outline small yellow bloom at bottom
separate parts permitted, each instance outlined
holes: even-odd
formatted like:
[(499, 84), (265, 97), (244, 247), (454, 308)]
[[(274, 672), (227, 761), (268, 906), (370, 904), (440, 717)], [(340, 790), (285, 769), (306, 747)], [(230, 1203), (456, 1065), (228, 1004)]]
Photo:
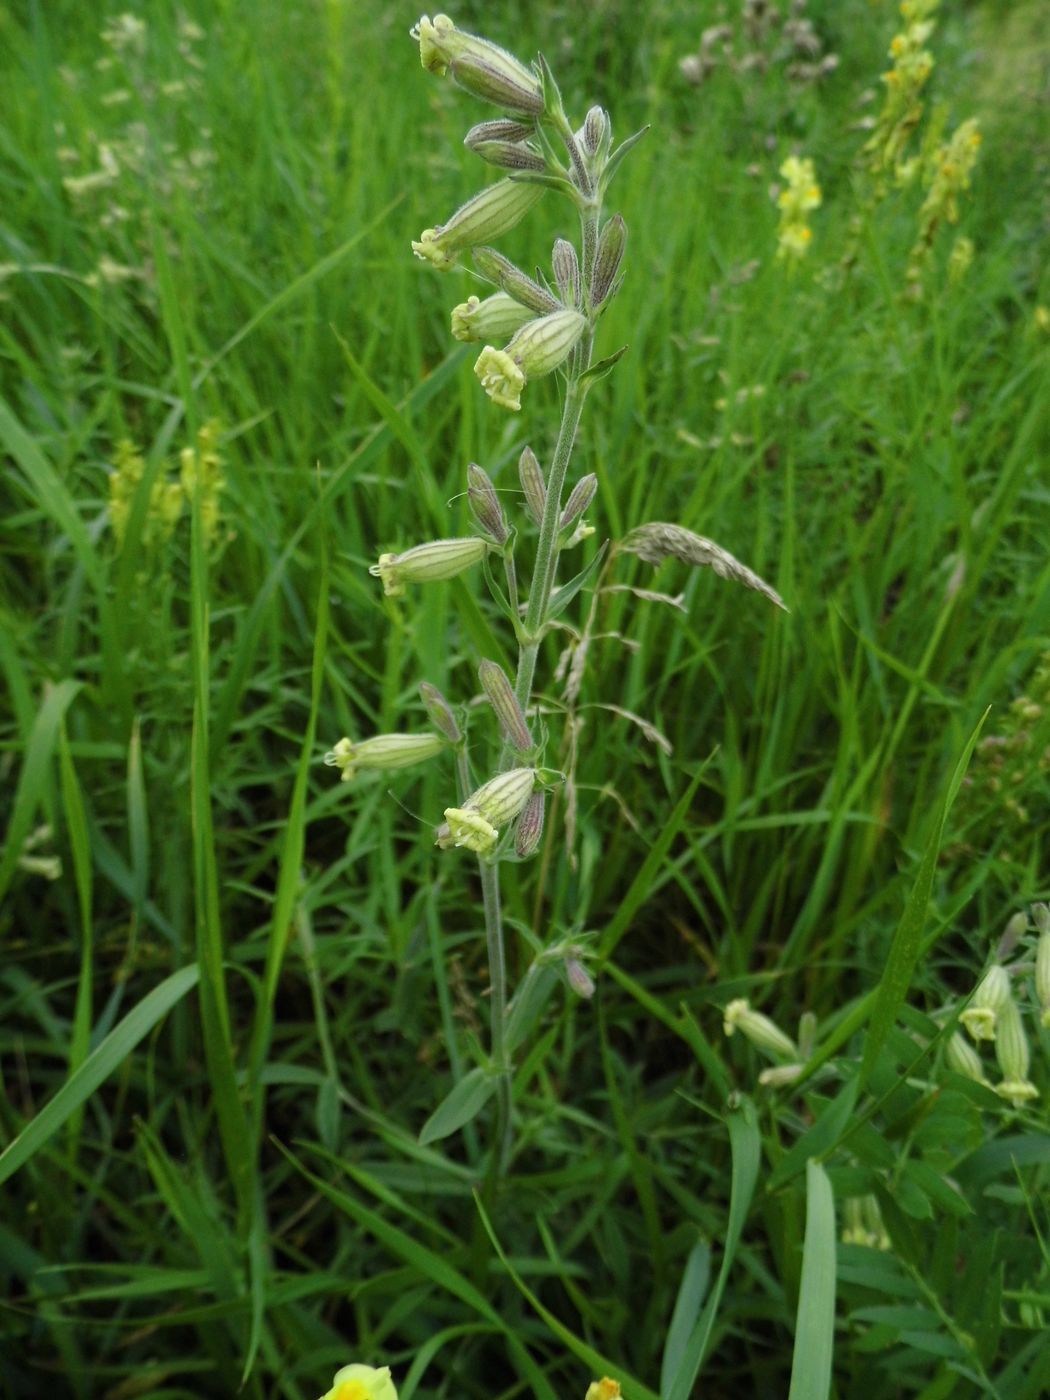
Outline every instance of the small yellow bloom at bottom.
[(475, 372), (486, 392), (495, 404), (516, 411), (521, 411), (520, 395), (526, 381), (526, 376), (509, 353), (486, 345), (475, 363)]
[(800, 259), (807, 253), (812, 237), (812, 231), (807, 225), (795, 223), (789, 223), (782, 228), (779, 234), (778, 258), (787, 258)]
[(593, 1382), (587, 1389), (585, 1400), (618, 1400), (621, 1395), (621, 1388), (619, 1382), (613, 1379), (606, 1377), (601, 1380)]
[(351, 1364), (338, 1371), (329, 1390), (319, 1400), (397, 1400), (397, 1392), (388, 1367), (374, 1368), (359, 1364)]

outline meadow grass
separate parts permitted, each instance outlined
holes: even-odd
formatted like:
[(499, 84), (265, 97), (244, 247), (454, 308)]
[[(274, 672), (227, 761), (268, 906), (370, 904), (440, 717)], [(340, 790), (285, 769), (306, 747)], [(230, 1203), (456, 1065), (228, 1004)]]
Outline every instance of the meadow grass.
[[(959, 226), (977, 249), (966, 280), (950, 285), (944, 231), (920, 302), (901, 297), (919, 201), (894, 196), (864, 228), (853, 276), (833, 276), (851, 237), (865, 90), (877, 89), (896, 10), (858, 0), (809, 7), (837, 71), (815, 84), (722, 68), (693, 88), (677, 67), (718, 17), (714, 5), (467, 7), (453, 17), (526, 56), (548, 54), (571, 111), (609, 107), (619, 135), (652, 124), (609, 196), (631, 227), (626, 287), (602, 322), (602, 351), (631, 350), (593, 395), (574, 466), (600, 478), (588, 550), (644, 520), (674, 520), (722, 543), (778, 588), (790, 617), (706, 571), (620, 559), (613, 581), (682, 595), (682, 607), (606, 594), (579, 704), (578, 821), (571, 853), (556, 802), (540, 857), (503, 881), (512, 987), (544, 948), (569, 939), (588, 949), (598, 992), (582, 1002), (558, 979), (515, 1068), (516, 1152), (503, 1186), (486, 1190), (486, 1117), (432, 1147), (417, 1138), (437, 1102), (481, 1057), (487, 973), (477, 877), (431, 845), (453, 778), (439, 767), (339, 785), (320, 759), (335, 740), (421, 720), (420, 677), (463, 699), (477, 692), (473, 655), (509, 660), (483, 592), (457, 579), (393, 609), (366, 571), (379, 551), (470, 530), (463, 471), (478, 460), (515, 508), (520, 448), (550, 455), (557, 388), (535, 384), (520, 418), (490, 408), (446, 319), (472, 283), (427, 275), (408, 245), (486, 178), (459, 140), (473, 104), (422, 74), (406, 30), (418, 15), (374, 5), (246, 3), (141, 6), (147, 28), (108, 69), (99, 12), (66, 1), (0, 9), (0, 450), (3, 454), (0, 649), (2, 1142), (0, 1381), (7, 1396), (315, 1397), (347, 1360), (392, 1366), (401, 1396), (580, 1396), (596, 1375), (620, 1377), (627, 1400), (723, 1395), (1035, 1398), (1050, 1391), (1047, 1029), (1034, 1029), (1032, 1077), (1043, 1097), (1018, 1112), (943, 1064), (945, 1018), (969, 995), (1011, 916), (1047, 896), (1050, 608), (1047, 272), (1047, 54), (1035, 4), (943, 6), (926, 111), (980, 119), (985, 144)], [(746, 996), (792, 1035), (804, 1010), (818, 1018), (817, 1049), (801, 1088), (759, 1088), (757, 1051), (721, 1027), (724, 1006)], [(824, 197), (808, 255), (793, 273), (775, 259), (777, 167), (795, 150), (814, 158)], [(150, 501), (215, 421), (225, 483), (213, 529), (200, 493), (165, 537)], [(110, 477), (123, 439), (144, 459), (121, 543), (109, 522)], [(851, 1202), (877, 1197), (888, 1249), (841, 1239)], [(533, 217), (547, 239), (569, 232), (548, 200)], [(541, 692), (557, 708), (553, 640), (542, 658)], [(52, 882), (18, 861), (61, 856)], [(119, 172), (78, 193), (62, 181), (112, 169)], [(524, 259), (534, 247), (518, 229), (500, 247)], [(656, 725), (659, 744), (607, 702)], [(1013, 756), (1002, 784), (993, 738)]]

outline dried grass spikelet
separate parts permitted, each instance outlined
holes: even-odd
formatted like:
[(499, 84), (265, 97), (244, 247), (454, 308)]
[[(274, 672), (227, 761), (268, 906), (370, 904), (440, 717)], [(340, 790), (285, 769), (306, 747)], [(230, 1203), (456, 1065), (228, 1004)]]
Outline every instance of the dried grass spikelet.
[(657, 565), (666, 558), (673, 557), (695, 566), (711, 568), (719, 577), (736, 582), (763, 595), (785, 612), (789, 611), (779, 594), (760, 577), (715, 542), (676, 524), (664, 522), (648, 522), (631, 531), (618, 546), (619, 551), (633, 553), (647, 562)]

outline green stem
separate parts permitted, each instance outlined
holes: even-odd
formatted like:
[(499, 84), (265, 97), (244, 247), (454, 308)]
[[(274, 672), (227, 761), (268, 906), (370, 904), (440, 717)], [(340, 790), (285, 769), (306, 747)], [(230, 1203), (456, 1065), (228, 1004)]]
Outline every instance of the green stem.
[(479, 861), (482, 886), (487, 948), (490, 975), (491, 1059), (498, 1073), (497, 1092), (497, 1117), (494, 1158), (497, 1176), (501, 1175), (509, 1156), (512, 1137), (511, 1106), (511, 1069), (506, 1056), (505, 1028), (507, 993), (506, 964), (502, 925), (498, 865), (483, 859)]

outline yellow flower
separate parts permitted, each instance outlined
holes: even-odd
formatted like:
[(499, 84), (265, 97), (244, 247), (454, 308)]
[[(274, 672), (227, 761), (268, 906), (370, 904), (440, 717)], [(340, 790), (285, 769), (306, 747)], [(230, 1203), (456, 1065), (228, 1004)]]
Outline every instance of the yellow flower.
[(620, 1400), (621, 1394), (621, 1388), (619, 1382), (613, 1379), (606, 1377), (601, 1380), (593, 1382), (587, 1389), (585, 1400)]
[(330, 1389), (319, 1400), (397, 1400), (397, 1393), (388, 1367), (375, 1368), (355, 1363), (341, 1368), (336, 1374)]
[(526, 376), (506, 351), (497, 350), (491, 346), (485, 346), (475, 364), (475, 371), (485, 391), (495, 404), (514, 411), (521, 411), (520, 394), (526, 383)]
[(382, 769), (399, 769), (426, 760), (442, 752), (446, 742), (440, 735), (428, 733), (415, 734), (390, 734), (378, 735), (355, 743), (346, 737), (339, 740), (331, 751), (324, 754), (325, 765), (336, 767), (340, 770), (341, 781), (351, 781), (359, 768)]

